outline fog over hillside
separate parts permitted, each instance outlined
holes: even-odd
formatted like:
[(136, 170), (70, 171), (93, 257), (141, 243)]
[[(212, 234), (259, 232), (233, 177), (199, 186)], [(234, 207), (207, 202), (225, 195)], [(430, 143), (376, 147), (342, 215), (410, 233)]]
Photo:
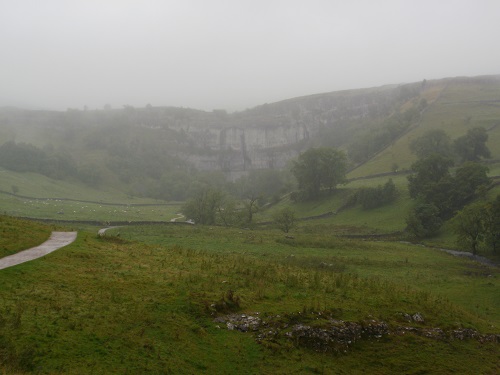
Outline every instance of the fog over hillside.
[(93, 0), (84, 2), (19, 0), (0, 2), (0, 43), (3, 49), (0, 64), (0, 106), (15, 106), (33, 109), (102, 108), (107, 104), (117, 109), (127, 105), (142, 107), (149, 103), (154, 106), (178, 106), (208, 110), (223, 108), (231, 112), (299, 96), (348, 89), (414, 82), (445, 77), (499, 74), (500, 52), (496, 47), (500, 28), (497, 17), (500, 12), (500, 3), (495, 0), (420, 1), (416, 2), (389, 0), (377, 2), (362, 0), (353, 2), (313, 0), (307, 2), (294, 0), (210, 1), (109, 0), (104, 2)]

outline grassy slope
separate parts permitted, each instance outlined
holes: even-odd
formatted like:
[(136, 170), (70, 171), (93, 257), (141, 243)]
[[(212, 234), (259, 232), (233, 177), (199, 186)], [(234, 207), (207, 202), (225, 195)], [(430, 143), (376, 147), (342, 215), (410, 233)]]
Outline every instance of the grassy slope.
[[(10, 353), (3, 367), (7, 372), (36, 370), (41, 373), (135, 373), (155, 372), (192, 373), (368, 373), (494, 373), (498, 370), (499, 346), (472, 341), (441, 342), (414, 336), (385, 338), (358, 342), (349, 353), (342, 355), (321, 354), (280, 340), (258, 345), (252, 335), (217, 328), (209, 313), (210, 307), (231, 289), (241, 300), (241, 312), (282, 313), (316, 310), (334, 310), (337, 319), (360, 320), (372, 317), (396, 324), (409, 324), (398, 320), (398, 312), (422, 312), (429, 326), (455, 327), (462, 325), (486, 331), (497, 331), (500, 323), (498, 300), (497, 271), (485, 269), (441, 253), (400, 244), (379, 244), (335, 240), (321, 231), (298, 234), (294, 243), (283, 243), (281, 234), (271, 231), (243, 231), (220, 228), (174, 227), (131, 227), (120, 229), (122, 238), (135, 237), (152, 242), (148, 245), (110, 238), (98, 240), (92, 235), (81, 233), (76, 243), (38, 260), (0, 271), (2, 339), (0, 347)], [(469, 292), (469, 301), (457, 299), (459, 289)], [(493, 277), (487, 278), (484, 272), (492, 272)], [(333, 265), (322, 267), (321, 262)]]
[(55, 180), (39, 174), (29, 172), (23, 173), (14, 172), (0, 168), (0, 190), (12, 193), (12, 186), (16, 186), (19, 188), (18, 195), (39, 198), (63, 198), (70, 199), (94, 201), (98, 202), (102, 201), (110, 203), (158, 203), (156, 200), (140, 198), (130, 196), (119, 190), (107, 189), (98, 189), (89, 187), (81, 183), (71, 182), (59, 180)]
[[(54, 180), (38, 174), (30, 173), (19, 173), (0, 169), (0, 205), (2, 209), (1, 213), (13, 216), (61, 219), (67, 220), (130, 221), (156, 220), (167, 221), (176, 217), (180, 207), (179, 203), (169, 203), (152, 199), (131, 197), (117, 190), (100, 190), (91, 188), (81, 184), (64, 181)], [(19, 197), (26, 196), (36, 198), (59, 198), (110, 203), (116, 204), (117, 206), (104, 205), (99, 203), (78, 202), (59, 200), (38, 200)], [(139, 205), (142, 204), (154, 204), (159, 206), (143, 207), (125, 207), (125, 205)], [(18, 186), (17, 196), (12, 195), (12, 186)]]
[[(477, 126), (481, 126), (489, 129), (494, 125), (500, 123), (500, 104), (488, 102), (500, 99), (500, 84), (466, 84), (453, 81), (446, 85), (431, 86), (421, 95), (429, 100), (429, 106), (423, 115), (420, 125), (412, 130), (368, 162), (351, 172), (348, 177), (352, 178), (381, 173), (390, 172), (393, 164), (397, 163), (400, 169), (409, 169), (411, 165), (416, 159), (410, 152), (409, 145), (412, 140), (419, 137), (429, 130), (439, 128), (445, 131), (453, 140), (465, 134), (467, 130)], [(488, 131), (489, 139), (487, 144), (492, 154), (492, 159), (500, 159), (500, 126), (496, 126)]]
[[(393, 204), (369, 210), (363, 210), (360, 205), (341, 211), (336, 215), (318, 220), (314, 220), (314, 223), (328, 223), (336, 225), (340, 227), (348, 227), (356, 233), (367, 233), (380, 232), (384, 233), (402, 231), (405, 227), (405, 219), (413, 203), (409, 199), (407, 188), (407, 181), (406, 176), (401, 175), (391, 177), (398, 191), (398, 195), (397, 199)], [(319, 215), (329, 212), (336, 212), (342, 207), (352, 193), (357, 189), (363, 187), (375, 187), (379, 185), (383, 185), (388, 181), (389, 177), (377, 177), (364, 180), (353, 181), (339, 188), (334, 194), (315, 201), (303, 202), (295, 203), (286, 198), (279, 203), (255, 215), (259, 221), (271, 221), (273, 213), (286, 206), (291, 208), (295, 211), (297, 218), (302, 218)]]
[(18, 220), (0, 215), (0, 258), (7, 256), (22, 250), (36, 246), (40, 244), (49, 238), (51, 231), (49, 227), (35, 223), (31, 223), (28, 225), (23, 221)]

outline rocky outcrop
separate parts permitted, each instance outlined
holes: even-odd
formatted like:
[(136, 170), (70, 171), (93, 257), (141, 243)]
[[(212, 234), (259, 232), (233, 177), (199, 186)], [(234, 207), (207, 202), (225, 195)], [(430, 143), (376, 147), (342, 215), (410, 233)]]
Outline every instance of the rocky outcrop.
[(419, 93), (418, 84), (398, 86), (387, 86), (370, 89), (335, 92), (291, 99), (276, 103), (263, 105), (240, 113), (221, 115), (220, 113), (206, 114), (207, 118), (201, 124), (199, 116), (186, 118), (181, 121), (168, 121), (168, 128), (184, 134), (188, 137), (195, 152), (188, 152), (186, 157), (200, 169), (210, 170), (215, 169), (226, 171), (245, 171), (251, 169), (274, 168), (283, 168), (291, 158), (295, 158), (299, 153), (312, 144), (317, 144), (322, 136), (327, 133), (330, 141), (339, 138), (337, 147), (346, 142), (345, 138), (353, 135), (355, 128), (361, 124), (363, 119), (370, 118), (374, 121), (387, 117), (401, 104)]
[(448, 341), (457, 340), (474, 340), (482, 342), (500, 343), (500, 334), (482, 334), (471, 328), (460, 328), (447, 331), (437, 327), (423, 327), (424, 319), (421, 313), (408, 314), (402, 312), (399, 317), (415, 325), (391, 325), (386, 322), (372, 319), (356, 322), (352, 322), (335, 319), (327, 313), (317, 313), (305, 314), (263, 315), (258, 313), (250, 314), (232, 314), (219, 317), (214, 320), (218, 328), (224, 326), (229, 330), (253, 333), (256, 341), (264, 344), (269, 342), (278, 343), (283, 340), (291, 341), (294, 345), (311, 349), (318, 352), (324, 352), (345, 353), (357, 342), (361, 340), (376, 340), (390, 336), (398, 336), (410, 334), (436, 340)]

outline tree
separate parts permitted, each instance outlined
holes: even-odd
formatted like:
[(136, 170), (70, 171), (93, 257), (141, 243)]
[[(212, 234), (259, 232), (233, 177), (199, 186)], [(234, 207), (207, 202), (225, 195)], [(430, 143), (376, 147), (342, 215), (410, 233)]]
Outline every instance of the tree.
[(222, 225), (227, 227), (229, 226), (238, 225), (242, 220), (241, 216), (241, 212), (238, 208), (237, 202), (230, 196), (224, 195), (221, 200), (217, 208), (218, 220)]
[(420, 159), (424, 158), (431, 154), (438, 154), (445, 157), (450, 157), (452, 153), (451, 140), (449, 136), (443, 130), (439, 129), (431, 130), (420, 137), (413, 140), (410, 144), (410, 150)]
[(485, 233), (484, 218), (484, 206), (478, 202), (467, 206), (457, 213), (457, 214), (453, 219), (454, 232), (458, 235), (458, 243), (460, 246), (472, 251), (473, 254), (476, 255), (480, 243), (484, 237)]
[(277, 212), (273, 215), (273, 219), (275, 223), (276, 226), (285, 233), (287, 233), (295, 226), (296, 220), (295, 214), (294, 211), (287, 207), (286, 207)]
[(247, 199), (252, 196), (258, 197), (259, 204), (262, 205), (268, 202), (272, 199), (280, 194), (283, 194), (289, 187), (287, 182), (285, 173), (276, 170), (268, 169), (264, 169), (260, 170), (251, 170), (247, 175), (240, 178), (233, 183), (234, 194), (242, 199)]
[(439, 216), (439, 209), (433, 204), (419, 203), (412, 211), (406, 219), (407, 228), (406, 229), (410, 234), (416, 238), (425, 238), (434, 235), (441, 227), (443, 222)]
[(396, 196), (396, 187), (392, 179), (389, 179), (384, 185), (380, 185), (376, 187), (366, 187), (362, 188), (357, 192), (356, 201), (360, 203), (364, 209), (369, 209), (374, 208), (390, 203), (395, 200)]
[(494, 201), (486, 203), (485, 208), (485, 217), (484, 221), (485, 237), (485, 242), (494, 252), (498, 252), (500, 249), (500, 193)]
[(486, 143), (488, 139), (488, 135), (485, 129), (481, 127), (477, 127), (472, 129), (468, 130), (467, 134), (461, 137), (457, 138), (454, 142), (454, 147), (455, 151), (462, 162), (471, 161), (478, 161), (482, 158), (488, 158), (491, 156), (490, 151), (487, 147)]
[(480, 164), (473, 162), (466, 162), (456, 170), (454, 180), (453, 195), (457, 206), (461, 207), (470, 202), (477, 197), (479, 189), (482, 187), (487, 187), (491, 181), (487, 174), (489, 170), (488, 168)]
[(452, 160), (436, 153), (429, 156), (414, 163), (411, 168), (415, 172), (408, 177), (409, 185), (409, 193), (412, 198), (422, 197), (428, 203), (430, 196), (434, 194), (435, 187), (442, 179), (450, 176), (449, 169), (453, 164)]
[(331, 148), (312, 148), (299, 155), (300, 156), (293, 163), (291, 171), (297, 180), (299, 188), (307, 199), (314, 199), (319, 197), (321, 188), (326, 188), (331, 192), (337, 185), (345, 182), (345, 176), (347, 169), (347, 159), (344, 152)]
[(259, 209), (258, 201), (260, 197), (256, 195), (250, 194), (244, 199), (243, 204), (245, 208), (246, 214), (246, 223), (247, 225), (251, 225), (253, 220), (253, 214), (257, 212)]
[(186, 202), (182, 209), (183, 214), (188, 218), (194, 220), (195, 223), (209, 225), (215, 224), (216, 220), (216, 215), (218, 208), (222, 201), (223, 195), (221, 191), (208, 188), (202, 190), (194, 197)]

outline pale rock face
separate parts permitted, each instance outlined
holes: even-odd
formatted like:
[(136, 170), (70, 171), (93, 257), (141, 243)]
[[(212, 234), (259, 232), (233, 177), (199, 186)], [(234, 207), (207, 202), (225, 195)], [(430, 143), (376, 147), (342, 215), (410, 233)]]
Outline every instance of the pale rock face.
[(244, 129), (240, 128), (230, 128), (220, 130), (218, 150), (230, 149), (235, 150), (266, 149), (289, 145), (297, 143), (308, 138), (308, 132), (305, 126), (292, 125), (269, 128), (267, 127), (256, 127)]
[(278, 169), (286, 167), (289, 160), (296, 157), (307, 148), (317, 143), (320, 131), (325, 131), (330, 135), (331, 139), (348, 127), (354, 126), (367, 117), (383, 118), (389, 115), (397, 102), (404, 102), (415, 95), (415, 88), (406, 93), (398, 87), (385, 87), (360, 91), (351, 91), (314, 95), (257, 107), (242, 114), (224, 116), (220, 118), (214, 116), (211, 122), (197, 121), (169, 124), (170, 128), (184, 132), (196, 146), (196, 151), (185, 155), (186, 159), (202, 170), (220, 170), (230, 173), (239, 173), (253, 169), (274, 168)]
[(232, 127), (210, 128), (196, 134), (191, 133), (203, 147), (216, 153), (204, 156), (200, 155), (190, 155), (189, 160), (193, 162), (202, 170), (221, 169), (225, 171), (243, 171), (251, 169), (274, 168), (283, 168), (288, 160), (298, 155), (298, 151), (289, 148), (309, 139), (309, 133), (306, 127), (302, 125), (285, 125), (276, 127), (249, 127), (244, 129), (239, 127)]

